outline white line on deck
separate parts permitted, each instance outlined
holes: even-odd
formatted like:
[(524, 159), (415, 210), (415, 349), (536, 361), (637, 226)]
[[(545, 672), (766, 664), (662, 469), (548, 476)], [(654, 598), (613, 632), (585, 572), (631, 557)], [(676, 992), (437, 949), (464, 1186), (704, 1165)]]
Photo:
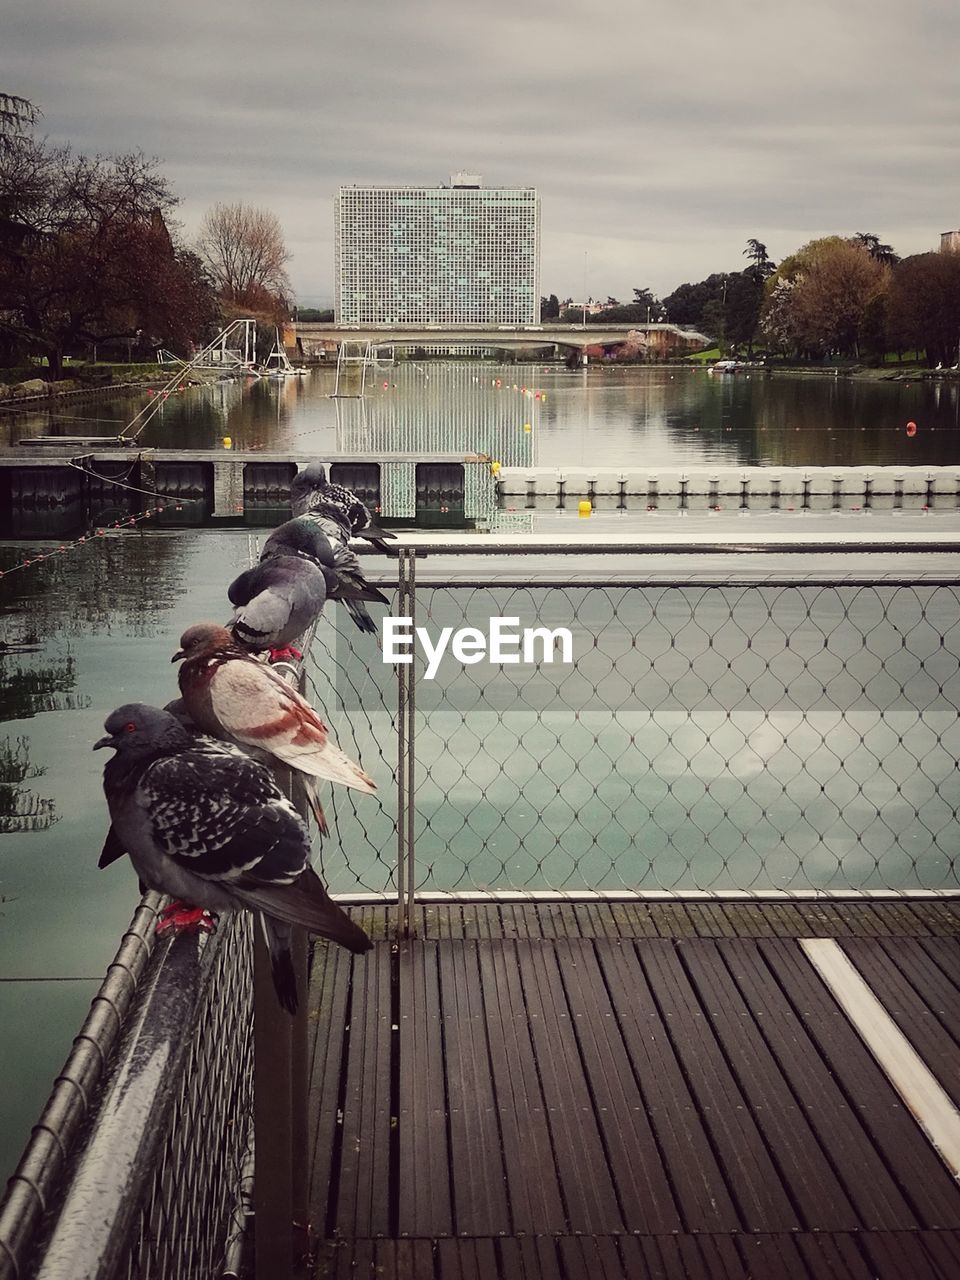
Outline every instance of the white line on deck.
[(947, 1166), (956, 1177), (960, 1177), (960, 1113), (931, 1071), (892, 1019), (858, 971), (834, 939), (800, 939), (801, 947)]

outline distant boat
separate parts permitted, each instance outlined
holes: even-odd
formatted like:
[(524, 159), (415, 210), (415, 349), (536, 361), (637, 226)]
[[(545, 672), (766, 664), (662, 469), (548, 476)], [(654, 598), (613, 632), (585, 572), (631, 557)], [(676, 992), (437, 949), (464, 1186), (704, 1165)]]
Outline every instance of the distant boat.
[(741, 362), (734, 359), (723, 359), (717, 361), (712, 365), (708, 367), (708, 372), (734, 372), (739, 368), (744, 367)]

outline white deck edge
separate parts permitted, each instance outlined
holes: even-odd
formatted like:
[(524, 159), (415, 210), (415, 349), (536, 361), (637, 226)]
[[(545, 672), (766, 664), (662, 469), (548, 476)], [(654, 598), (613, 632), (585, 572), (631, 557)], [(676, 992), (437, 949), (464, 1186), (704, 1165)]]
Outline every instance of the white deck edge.
[(937, 1079), (888, 1013), (835, 939), (800, 939), (804, 952), (954, 1177), (960, 1178), (960, 1113)]
[[(418, 891), (415, 896), (416, 904), (507, 902), (526, 903), (549, 902), (696, 902), (733, 903), (833, 902), (886, 901), (901, 902), (960, 899), (960, 889), (909, 889), (841, 890), (819, 889), (749, 891), (745, 890), (712, 891), (708, 890), (520, 890), (516, 889), (447, 891), (437, 890)], [(396, 891), (332, 892), (331, 897), (339, 903), (360, 905), (397, 903)]]

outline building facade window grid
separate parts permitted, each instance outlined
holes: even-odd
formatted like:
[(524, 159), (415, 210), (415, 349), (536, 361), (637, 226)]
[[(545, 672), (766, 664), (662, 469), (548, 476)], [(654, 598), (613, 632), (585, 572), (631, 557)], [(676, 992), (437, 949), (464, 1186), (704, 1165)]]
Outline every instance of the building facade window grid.
[(354, 325), (538, 325), (540, 317), (539, 256), (540, 218), (539, 197), (533, 188), (448, 187), (341, 187), (335, 200), (336, 290), (336, 323)]

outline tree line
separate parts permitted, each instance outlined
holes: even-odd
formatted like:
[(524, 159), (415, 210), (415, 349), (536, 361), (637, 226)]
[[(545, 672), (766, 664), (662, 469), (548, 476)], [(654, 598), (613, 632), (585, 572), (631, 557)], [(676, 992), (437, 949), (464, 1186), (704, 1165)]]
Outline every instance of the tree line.
[(51, 378), (60, 378), (65, 357), (117, 353), (151, 359), (159, 346), (184, 356), (231, 318), (247, 314), (269, 323), (289, 316), (289, 284), (284, 270), (288, 255), (280, 226), (273, 214), (241, 204), (218, 204), (206, 213), (196, 242), (186, 243), (173, 217), (178, 201), (156, 160), (137, 152), (90, 157), (36, 134), (40, 111), (22, 97), (0, 93), (0, 367), (13, 367), (33, 356), (46, 357)]
[(836, 358), (879, 361), (887, 353), (921, 352), (929, 365), (956, 366), (960, 361), (960, 252), (929, 252), (902, 259), (874, 233), (862, 232), (851, 237), (831, 236), (813, 240), (776, 265), (759, 239), (750, 239), (744, 252), (749, 264), (739, 272), (717, 272), (698, 282), (684, 283), (660, 300), (647, 288), (634, 288), (634, 301), (623, 305), (611, 297), (595, 315), (569, 300), (562, 304), (554, 294), (542, 300), (542, 315), (569, 323), (643, 323), (662, 320), (699, 330), (727, 352), (752, 356), (759, 350), (792, 360), (809, 361)]

